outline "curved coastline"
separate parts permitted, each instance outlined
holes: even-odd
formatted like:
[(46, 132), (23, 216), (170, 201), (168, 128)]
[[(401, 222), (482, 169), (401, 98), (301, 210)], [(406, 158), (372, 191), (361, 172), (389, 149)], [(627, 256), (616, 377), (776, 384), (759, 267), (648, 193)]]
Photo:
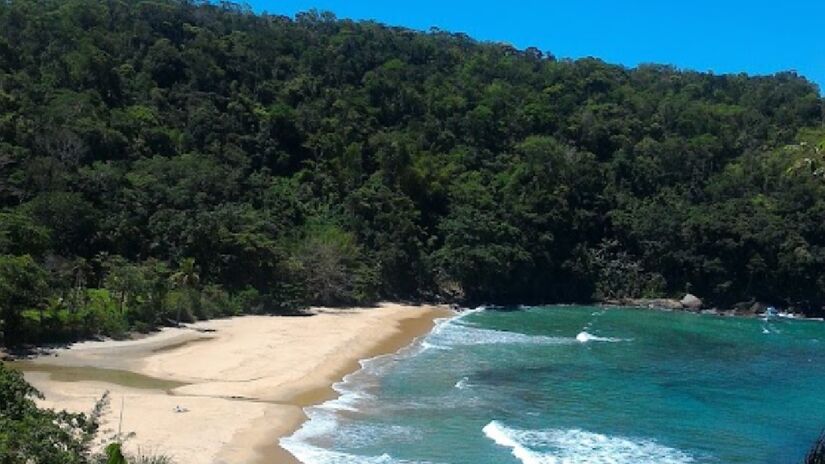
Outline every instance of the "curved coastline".
[[(571, 457), (632, 463), (663, 463), (714, 462), (716, 452), (727, 462), (742, 451), (723, 437), (750, 435), (750, 424), (764, 414), (771, 418), (773, 429), (760, 431), (765, 449), (747, 451), (755, 461), (775, 451), (807, 449), (807, 440), (816, 435), (816, 413), (804, 415), (800, 412), (820, 410), (821, 398), (805, 400), (813, 409), (801, 404), (789, 405), (748, 380), (753, 376), (782, 385), (806, 398), (817, 375), (805, 374), (821, 355), (822, 326), (817, 324), (721, 317), (691, 313), (664, 314), (653, 309), (588, 307), (523, 307), (521, 311), (486, 311), (461, 323), (459, 319), (470, 310), (439, 324), (430, 334), (395, 354), (363, 361), (363, 368), (335, 386), (340, 398), (306, 410), (310, 420), (281, 444), (305, 463), (442, 462), (460, 457), (469, 462), (510, 462), (509, 453), (524, 462), (562, 461)], [(720, 425), (721, 437), (703, 438), (709, 424), (718, 424), (718, 411), (746, 411), (746, 417)], [(657, 401), (652, 408), (663, 413), (640, 425), (627, 426), (627, 417), (644, 417), (651, 408), (650, 399)], [(677, 420), (682, 411), (692, 411), (703, 420), (685, 425)], [(789, 365), (805, 382), (788, 381), (785, 369)], [(609, 411), (609, 422), (601, 422), (602, 411)], [(754, 401), (767, 407), (763, 410), (749, 407)], [(730, 389), (738, 393), (729, 397), (718, 393)], [(794, 432), (783, 432), (786, 419)], [(684, 395), (694, 399), (685, 408)], [(683, 362), (682, 356), (702, 362)]]
[[(324, 385), (296, 392), (287, 400), (290, 404), (300, 407), (300, 416), (287, 427), (283, 427), (275, 433), (262, 431), (267, 427), (266, 417), (261, 418), (245, 434), (241, 434), (236, 438), (240, 443), (247, 442), (252, 438), (252, 448), (256, 455), (250, 464), (271, 464), (275, 462), (286, 464), (301, 464), (301, 462), (280, 445), (280, 440), (293, 434), (301, 428), (309, 419), (306, 413), (307, 408), (318, 406), (340, 397), (341, 393), (333, 387), (337, 384), (346, 381), (347, 376), (357, 373), (364, 367), (364, 363), (384, 356), (388, 356), (403, 350), (427, 334), (435, 327), (438, 320), (455, 316), (456, 312), (445, 306), (427, 306), (427, 313), (418, 317), (399, 320), (393, 331), (387, 333), (385, 338), (357, 356), (351, 356), (346, 362), (341, 364), (328, 376)], [(278, 440), (271, 440), (274, 435)], [(225, 462), (235, 462), (229, 459)]]
[[(279, 446), (280, 438), (291, 435), (308, 419), (303, 409), (338, 397), (332, 386), (361, 367), (360, 361), (397, 352), (431, 330), (437, 319), (451, 316), (455, 313), (445, 306), (414, 306), (385, 303), (375, 308), (353, 308), (338, 310), (314, 308), (312, 317), (248, 316), (201, 322), (187, 328), (167, 329), (139, 340), (84, 342), (40, 356), (20, 365), (28, 380), (46, 396), (42, 406), (73, 411), (88, 411), (103, 392), (110, 391), (111, 402), (103, 418), (104, 438), (117, 430), (121, 407), (124, 411), (123, 434), (135, 434), (125, 442), (127, 450), (167, 454), (179, 461), (196, 464), (245, 462), (263, 464), (300, 462)], [(176, 412), (180, 405), (186, 413)]]

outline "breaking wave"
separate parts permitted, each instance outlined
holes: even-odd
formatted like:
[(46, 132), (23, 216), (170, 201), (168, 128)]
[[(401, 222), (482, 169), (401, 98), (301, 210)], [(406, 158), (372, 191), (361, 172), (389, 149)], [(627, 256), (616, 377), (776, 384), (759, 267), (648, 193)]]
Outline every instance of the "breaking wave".
[(696, 462), (691, 456), (679, 450), (660, 445), (650, 440), (632, 440), (627, 438), (611, 436), (588, 432), (576, 429), (522, 430), (507, 427), (497, 421), (492, 421), (483, 428), (484, 435), (497, 444), (510, 449), (512, 454), (524, 464), (683, 464)]

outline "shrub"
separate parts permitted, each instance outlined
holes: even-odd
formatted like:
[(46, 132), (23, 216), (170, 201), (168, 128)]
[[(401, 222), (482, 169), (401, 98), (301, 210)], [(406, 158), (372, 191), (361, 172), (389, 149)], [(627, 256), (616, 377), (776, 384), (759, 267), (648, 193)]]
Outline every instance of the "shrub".
[(121, 338), (125, 336), (129, 329), (128, 322), (124, 316), (118, 309), (117, 303), (108, 290), (104, 289), (88, 289), (88, 304), (81, 312), (82, 325), (90, 335), (103, 335), (110, 336), (114, 338)]
[(201, 308), (202, 313), (206, 318), (237, 315), (241, 312), (240, 308), (236, 306), (236, 303), (222, 287), (218, 285), (207, 285), (203, 290), (201, 296)]

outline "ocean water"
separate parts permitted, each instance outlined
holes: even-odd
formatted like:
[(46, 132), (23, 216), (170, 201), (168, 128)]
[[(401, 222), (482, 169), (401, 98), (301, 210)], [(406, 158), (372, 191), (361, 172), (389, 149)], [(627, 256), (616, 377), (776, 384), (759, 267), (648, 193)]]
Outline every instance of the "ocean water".
[(473, 310), (438, 324), (431, 334), (399, 353), (363, 362), (363, 369), (336, 386), (342, 397), (307, 410), (310, 420), (296, 433), (281, 443), (305, 464), (429, 463), (434, 464), (666, 464), (699, 463), (798, 464), (825, 424), (825, 322), (780, 319), (771, 321), (643, 310), (566, 306)]

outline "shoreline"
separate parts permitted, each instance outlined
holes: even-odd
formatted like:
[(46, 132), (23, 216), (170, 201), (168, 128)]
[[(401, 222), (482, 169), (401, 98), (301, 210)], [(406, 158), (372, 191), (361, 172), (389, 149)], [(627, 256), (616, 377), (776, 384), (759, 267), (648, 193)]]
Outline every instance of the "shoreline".
[[(437, 319), (454, 316), (456, 312), (446, 307), (436, 307), (438, 312), (427, 317), (404, 319), (398, 322), (394, 332), (371, 349), (363, 356), (350, 359), (348, 363), (339, 367), (335, 373), (330, 375), (328, 384), (310, 390), (296, 393), (287, 402), (300, 408), (300, 416), (287, 426), (282, 428), (276, 436), (277, 440), (272, 440), (273, 434), (258, 432), (247, 431), (247, 437), (238, 437), (239, 441), (250, 443), (256, 456), (248, 464), (301, 464), (301, 462), (285, 449), (280, 446), (280, 439), (292, 435), (308, 420), (304, 410), (309, 407), (316, 406), (339, 397), (340, 393), (333, 388), (336, 383), (343, 381), (345, 377), (358, 371), (362, 368), (361, 362), (370, 359), (395, 353), (410, 345), (433, 329)], [(265, 416), (258, 420), (262, 426), (267, 423)], [(228, 460), (227, 463), (236, 461)]]
[(111, 401), (102, 420), (102, 443), (117, 426), (122, 404), (124, 432), (136, 434), (125, 442), (126, 450), (170, 455), (177, 461), (195, 464), (243, 462), (257, 464), (300, 463), (279, 445), (280, 438), (293, 434), (307, 419), (304, 408), (338, 397), (333, 385), (362, 367), (359, 361), (397, 352), (431, 330), (437, 319), (456, 314), (446, 306), (408, 306), (386, 303), (374, 308), (325, 309), (315, 307), (309, 317), (267, 316), (248, 316), (200, 322), (185, 328), (166, 329), (138, 340), (82, 342), (21, 362), (11, 363), (24, 371), (27, 380), (47, 396), (40, 406), (86, 413), (105, 390), (110, 392)]

